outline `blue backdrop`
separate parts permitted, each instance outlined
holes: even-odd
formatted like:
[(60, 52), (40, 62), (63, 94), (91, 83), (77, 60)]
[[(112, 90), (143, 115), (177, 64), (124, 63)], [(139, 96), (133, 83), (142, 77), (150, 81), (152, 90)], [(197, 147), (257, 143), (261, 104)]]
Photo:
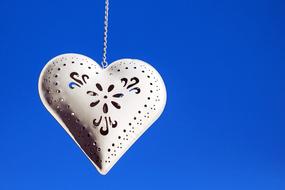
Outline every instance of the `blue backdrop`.
[(168, 100), (166, 108), (162, 116), (134, 145), (113, 168), (107, 176), (101, 176), (71, 139), (41, 104), (38, 94), (37, 85), (39, 73), (47, 61), (58, 54), (73, 52), (84, 54), (99, 62), (101, 61), (104, 6), (103, 0), (76, 1), (72, 0), (24, 0), (0, 0), (1, 107), (0, 170), (0, 190), (25, 189), (29, 190), (100, 189), (169, 189), (220, 190), (285, 190), (285, 184), (285, 24), (285, 0), (241, 0), (237, 1), (219, 0), (193, 0), (159, 1), (149, 0), (139, 1), (127, 0), (119, 1), (111, 0), (110, 10), (109, 45), (108, 60), (112, 61), (127, 57), (142, 59), (152, 64), (163, 75), (168, 91)]

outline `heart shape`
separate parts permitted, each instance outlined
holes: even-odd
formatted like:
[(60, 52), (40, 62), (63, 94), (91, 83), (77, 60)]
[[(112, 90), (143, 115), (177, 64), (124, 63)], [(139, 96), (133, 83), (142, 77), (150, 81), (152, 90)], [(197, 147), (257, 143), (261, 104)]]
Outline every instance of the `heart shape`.
[(90, 58), (79, 54), (64, 54), (56, 57), (49, 61), (41, 72), (39, 80), (39, 91), (40, 97), (44, 105), (82, 150), (102, 175), (106, 174), (118, 160), (130, 147), (150, 126), (160, 115), (164, 108), (166, 101), (166, 91), (164, 83), (158, 72), (151, 66), (143, 61), (132, 59), (124, 59), (116, 61), (109, 65), (106, 69), (102, 69), (97, 63)]

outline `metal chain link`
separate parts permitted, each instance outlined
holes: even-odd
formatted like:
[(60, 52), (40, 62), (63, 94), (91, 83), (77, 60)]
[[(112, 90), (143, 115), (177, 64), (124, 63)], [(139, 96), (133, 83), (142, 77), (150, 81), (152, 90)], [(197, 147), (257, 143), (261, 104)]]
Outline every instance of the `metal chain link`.
[(109, 0), (105, 0), (105, 9), (104, 26), (104, 34), (103, 51), (102, 61), (101, 64), (103, 68), (106, 68), (108, 66), (107, 57), (107, 45), (108, 29), (108, 24), (109, 4)]

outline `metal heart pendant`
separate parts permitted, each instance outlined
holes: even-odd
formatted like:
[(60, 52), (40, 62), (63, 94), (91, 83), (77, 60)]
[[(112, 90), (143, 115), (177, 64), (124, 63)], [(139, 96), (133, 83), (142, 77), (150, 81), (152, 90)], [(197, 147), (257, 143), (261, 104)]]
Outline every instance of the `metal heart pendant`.
[(102, 69), (96, 62), (85, 56), (78, 54), (63, 54), (49, 61), (41, 72), (39, 80), (39, 91), (40, 97), (44, 105), (82, 150), (101, 174), (106, 174), (118, 160), (160, 115), (164, 108), (166, 101), (166, 91), (164, 83), (158, 72), (151, 66), (143, 61), (132, 59), (123, 59), (112, 63), (106, 69)]

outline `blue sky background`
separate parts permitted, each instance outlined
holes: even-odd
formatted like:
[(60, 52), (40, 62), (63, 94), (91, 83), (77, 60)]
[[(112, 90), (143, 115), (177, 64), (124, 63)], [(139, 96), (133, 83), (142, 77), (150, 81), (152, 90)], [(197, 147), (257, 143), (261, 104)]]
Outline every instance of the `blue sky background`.
[(285, 190), (285, 10), (285, 1), (279, 0), (195, 0), (158, 1), (150, 0), (139, 1), (127, 0), (119, 1), (111, 0), (108, 60), (113, 61), (126, 57), (142, 59), (152, 64), (163, 75), (168, 91), (168, 102), (163, 115), (121, 159), (114, 167), (107, 176), (101, 176), (71, 139), (46, 110), (41, 103), (38, 95), (37, 84), (39, 73), (48, 60), (57, 55), (69, 52), (76, 52), (92, 57), (95, 61), (101, 62), (104, 0), (77, 1), (73, 0), (24, 0), (0, 0), (0, 25), (1, 91), (0, 190), (21, 189), (33, 190), (112, 189), (165, 189), (210, 190)]

